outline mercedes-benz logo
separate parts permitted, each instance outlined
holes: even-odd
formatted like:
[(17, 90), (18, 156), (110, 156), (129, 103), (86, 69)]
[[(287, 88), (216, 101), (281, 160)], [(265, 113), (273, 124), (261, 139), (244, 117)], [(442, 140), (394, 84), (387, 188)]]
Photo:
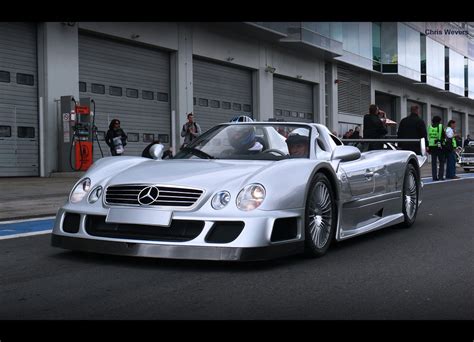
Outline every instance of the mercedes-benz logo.
[(138, 201), (140, 205), (149, 205), (156, 201), (158, 199), (159, 195), (159, 191), (157, 187), (153, 186), (148, 186), (144, 188), (143, 188), (138, 195)]

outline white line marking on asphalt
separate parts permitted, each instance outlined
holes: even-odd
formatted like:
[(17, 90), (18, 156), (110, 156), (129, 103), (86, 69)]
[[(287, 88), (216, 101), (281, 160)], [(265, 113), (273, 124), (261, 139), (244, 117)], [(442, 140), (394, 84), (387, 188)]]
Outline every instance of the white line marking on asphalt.
[(50, 230), (46, 230), (35, 232), (24, 233), (12, 235), (0, 236), (0, 240), (2, 240), (16, 238), (28, 236), (39, 235), (44, 234), (48, 234), (52, 232), (52, 229), (48, 229)]
[(26, 219), (22, 219), (6, 221), (0, 221), (0, 225), (4, 224), (19, 223), (33, 221), (40, 221), (53, 219), (57, 216), (48, 216), (50, 217), (45, 217)]
[(468, 179), (472, 179), (474, 178), (474, 174), (461, 174), (457, 176), (459, 176), (462, 178), (456, 179), (447, 179), (440, 181), (432, 181), (432, 177), (426, 177), (422, 178), (422, 182), (423, 181), (425, 186), (427, 185), (444, 183), (447, 182), (458, 181)]

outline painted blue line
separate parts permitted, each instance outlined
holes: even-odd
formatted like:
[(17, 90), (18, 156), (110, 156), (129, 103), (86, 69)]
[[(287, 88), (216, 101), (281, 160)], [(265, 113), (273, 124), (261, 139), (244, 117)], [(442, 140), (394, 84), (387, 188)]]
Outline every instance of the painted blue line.
[(14, 223), (4, 224), (0, 224), (0, 236), (4, 236), (18, 234), (50, 230), (53, 228), (54, 223), (54, 219), (50, 219), (48, 220), (43, 220), (33, 221)]

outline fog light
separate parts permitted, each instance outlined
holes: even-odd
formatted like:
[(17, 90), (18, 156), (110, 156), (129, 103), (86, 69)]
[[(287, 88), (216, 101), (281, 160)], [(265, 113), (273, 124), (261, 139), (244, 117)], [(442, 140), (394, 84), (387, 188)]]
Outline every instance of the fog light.
[(230, 201), (231, 200), (231, 196), (229, 192), (225, 191), (220, 191), (213, 196), (211, 203), (212, 207), (217, 210), (224, 208)]
[(100, 186), (97, 187), (91, 191), (91, 192), (88, 199), (89, 203), (95, 203), (100, 197), (103, 191), (102, 187)]

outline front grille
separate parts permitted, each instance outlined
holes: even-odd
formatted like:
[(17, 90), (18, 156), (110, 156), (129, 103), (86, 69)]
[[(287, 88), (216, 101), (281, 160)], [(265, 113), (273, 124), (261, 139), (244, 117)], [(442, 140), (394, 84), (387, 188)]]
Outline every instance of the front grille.
[(112, 223), (105, 222), (106, 216), (92, 215), (86, 215), (85, 228), (88, 234), (93, 236), (115, 238), (121, 239), (144, 240), (175, 242), (182, 242), (189, 241), (197, 237), (203, 230), (205, 223), (204, 221), (188, 220), (172, 220), (171, 225), (166, 227), (147, 225)]
[(166, 186), (150, 185), (143, 184), (137, 185), (119, 185), (109, 186), (106, 191), (105, 203), (113, 205), (127, 205), (138, 206), (142, 205), (138, 200), (139, 195), (142, 190), (150, 186), (155, 186), (159, 191), (159, 195), (156, 200), (145, 205), (152, 206), (179, 207), (190, 207), (195, 204), (203, 193), (203, 191), (199, 189), (186, 188)]

